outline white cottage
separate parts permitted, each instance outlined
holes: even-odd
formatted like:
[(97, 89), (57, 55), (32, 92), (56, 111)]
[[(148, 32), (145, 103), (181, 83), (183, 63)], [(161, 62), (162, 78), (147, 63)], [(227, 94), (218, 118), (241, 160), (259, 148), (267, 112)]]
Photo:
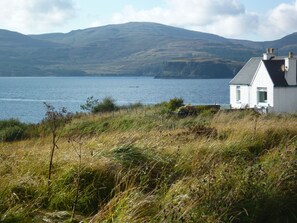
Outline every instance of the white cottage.
[(297, 112), (297, 66), (296, 59), (291, 51), (287, 57), (274, 56), (274, 48), (269, 48), (266, 53), (264, 53), (262, 58), (258, 57), (251, 58), (230, 82), (230, 103), (232, 108), (259, 108), (270, 112), (283, 113), (281, 112), (290, 113)]

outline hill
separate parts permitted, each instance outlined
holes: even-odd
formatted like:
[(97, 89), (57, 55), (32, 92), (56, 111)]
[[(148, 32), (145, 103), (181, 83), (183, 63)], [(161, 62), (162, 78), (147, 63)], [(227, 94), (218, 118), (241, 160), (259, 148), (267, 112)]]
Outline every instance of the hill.
[(250, 57), (260, 55), (266, 46), (279, 48), (279, 52), (288, 51), (295, 43), (294, 37), (287, 36), (280, 40), (269, 42), (255, 42), (240, 40), (234, 40), (211, 34), (193, 31), (154, 23), (133, 22), (129, 23), (77, 30), (67, 33), (56, 33), (26, 36), (18, 33), (2, 30), (0, 34), (0, 53), (1, 57), (0, 68), (0, 76), (40, 75), (138, 75), (183, 78), (220, 78), (233, 77), (235, 74)]
[[(37, 125), (24, 126), (16, 121), (0, 121), (0, 139), (13, 142), (0, 142), (0, 218), (2, 223), (17, 222), (136, 222), (170, 222), (174, 223), (183, 222), (195, 223), (200, 222), (211, 223), (228, 222), (241, 223), (256, 222), (267, 223), (296, 222), (297, 210), (297, 153), (296, 149), (297, 121), (296, 115), (260, 115), (247, 111), (219, 112), (214, 114), (211, 110), (203, 110), (198, 114), (182, 118), (166, 110), (170, 107), (164, 103), (151, 107), (131, 106), (115, 112), (93, 115), (81, 114), (76, 116), (62, 128), (56, 130), (59, 137), (58, 148), (54, 155), (50, 188), (48, 184), (48, 166), (53, 137), (50, 128), (54, 124), (46, 121)], [(53, 123), (61, 124), (60, 118)]]
[(297, 52), (297, 32), (296, 32), (281, 38), (282, 39), (272, 41), (256, 42), (244, 40), (233, 40), (231, 39), (230, 41), (235, 44), (240, 44), (244, 46), (249, 47), (256, 49), (262, 50), (263, 52), (268, 48), (275, 48), (279, 56), (280, 55), (287, 55), (289, 51), (296, 52)]

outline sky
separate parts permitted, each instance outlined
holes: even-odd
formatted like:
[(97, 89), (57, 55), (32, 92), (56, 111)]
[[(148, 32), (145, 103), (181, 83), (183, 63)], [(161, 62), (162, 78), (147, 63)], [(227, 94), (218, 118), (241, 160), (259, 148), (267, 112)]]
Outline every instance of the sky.
[(197, 31), (216, 34), (228, 38), (254, 40), (254, 41), (275, 40), (297, 31), (297, 0), (0, 0), (0, 29), (5, 29), (19, 32), (25, 34), (36, 34), (58, 32), (69, 32), (72, 30), (82, 29), (110, 24), (118, 24), (135, 21), (148, 22), (155, 22)]

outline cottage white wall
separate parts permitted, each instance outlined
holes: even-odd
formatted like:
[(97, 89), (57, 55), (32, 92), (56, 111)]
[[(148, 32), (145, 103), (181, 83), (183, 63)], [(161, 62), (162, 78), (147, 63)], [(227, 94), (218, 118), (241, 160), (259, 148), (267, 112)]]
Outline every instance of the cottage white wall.
[[(230, 85), (230, 104), (232, 108), (245, 108), (249, 103), (249, 86), (245, 85)], [(241, 100), (239, 101), (235, 100), (237, 99), (236, 96), (237, 86), (240, 86), (240, 96)]]
[[(262, 61), (256, 73), (251, 85), (250, 94), (250, 107), (252, 108), (256, 106), (274, 106), (274, 86), (269, 74), (263, 62)], [(257, 92), (257, 88), (260, 88), (258, 87), (264, 88), (262, 87), (267, 88), (267, 103), (264, 103), (258, 104)]]
[(230, 85), (230, 92), (229, 90), (230, 94), (230, 104), (232, 108), (236, 108), (237, 107), (236, 98), (236, 85)]
[(296, 98), (297, 92), (297, 86), (293, 86), (295, 87), (276, 87), (274, 90), (274, 106), (273, 111), (277, 113), (296, 113), (297, 111), (297, 96)]

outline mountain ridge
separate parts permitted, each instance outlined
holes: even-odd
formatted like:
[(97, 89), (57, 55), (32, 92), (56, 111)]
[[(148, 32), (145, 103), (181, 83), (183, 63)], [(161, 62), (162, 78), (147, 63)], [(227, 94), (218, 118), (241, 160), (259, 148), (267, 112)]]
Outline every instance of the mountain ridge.
[(121, 76), (125, 75), (138, 76), (154, 76), (168, 78), (232, 78), (236, 73), (250, 57), (261, 55), (267, 47), (276, 47), (280, 53), (297, 50), (296, 32), (275, 41), (257, 42), (245, 40), (235, 40), (208, 33), (198, 32), (156, 23), (144, 22), (132, 22), (118, 25), (110, 25), (73, 31), (66, 33), (52, 33), (36, 35), (25, 35), (15, 32), (0, 29), (0, 76), (48, 76), (97, 75), (95, 76), (106, 75)]

